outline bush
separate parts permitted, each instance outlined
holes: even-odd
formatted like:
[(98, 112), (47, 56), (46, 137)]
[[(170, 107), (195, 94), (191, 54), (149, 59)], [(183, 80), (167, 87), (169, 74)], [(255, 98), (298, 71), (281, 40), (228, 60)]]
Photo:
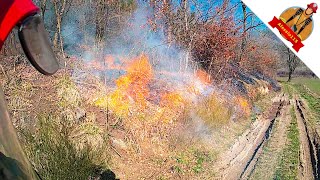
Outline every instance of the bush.
[(73, 108), (79, 107), (81, 104), (81, 97), (79, 92), (71, 78), (72, 77), (66, 76), (64, 76), (60, 79), (59, 80), (57, 86), (57, 92), (59, 99), (59, 106), (64, 109)]
[(220, 97), (216, 94), (213, 94), (203, 100), (195, 109), (196, 113), (196, 115), (204, 121), (207, 126), (213, 128), (222, 126), (226, 124), (231, 120), (232, 114), (232, 108), (229, 107), (227, 102), (226, 102)]

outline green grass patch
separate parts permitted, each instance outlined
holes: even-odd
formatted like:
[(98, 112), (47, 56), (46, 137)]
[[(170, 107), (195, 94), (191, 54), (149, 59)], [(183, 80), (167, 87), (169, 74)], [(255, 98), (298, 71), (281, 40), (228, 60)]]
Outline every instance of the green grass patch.
[(188, 150), (181, 152), (172, 158), (176, 159), (175, 160), (175, 164), (173, 167), (173, 169), (176, 173), (181, 174), (190, 173), (197, 174), (201, 173), (205, 171), (205, 164), (212, 162), (215, 158), (215, 153), (195, 148), (189, 148)]
[(71, 108), (79, 107), (81, 105), (82, 99), (81, 101), (81, 96), (76, 86), (70, 76), (63, 76), (59, 79), (58, 80), (56, 88), (59, 99), (58, 105), (62, 108), (64, 109)]
[(320, 99), (315, 97), (307, 92), (307, 90), (301, 85), (296, 84), (294, 85), (293, 85), (297, 91), (298, 91), (302, 98), (303, 98), (307, 101), (308, 105), (312, 112), (314, 116), (316, 123), (320, 123)]
[(68, 127), (59, 123), (59, 118), (48, 115), (44, 115), (38, 119), (38, 123), (35, 132), (31, 132), (27, 129), (21, 131), (20, 133), (25, 140), (24, 144), (26, 152), (42, 179), (47, 180), (54, 180), (52, 179), (60, 180), (89, 179), (98, 176), (102, 169), (104, 160), (101, 158), (101, 162), (97, 162), (93, 159), (101, 154), (97, 150), (93, 151), (91, 147), (87, 145), (82, 148), (77, 148), (75, 144), (70, 140), (68, 132)]
[(296, 77), (295, 79), (294, 77), (290, 83), (292, 84), (301, 85), (305, 85), (307, 87), (313, 92), (319, 95), (320, 95), (320, 79), (318, 78), (314, 78), (300, 77)]
[(291, 109), (291, 114), (292, 120), (289, 127), (287, 137), (288, 139), (287, 144), (284, 150), (275, 174), (275, 178), (273, 178), (279, 180), (286, 179), (297, 179), (298, 175), (299, 157), (299, 150), (300, 146), (299, 135), (299, 131), (297, 125), (297, 119), (295, 115), (295, 111), (293, 105)]
[(283, 82), (282, 84), (283, 90), (284, 93), (288, 94), (290, 99), (292, 99), (293, 95), (293, 90), (291, 86), (291, 84), (290, 86), (287, 82)]

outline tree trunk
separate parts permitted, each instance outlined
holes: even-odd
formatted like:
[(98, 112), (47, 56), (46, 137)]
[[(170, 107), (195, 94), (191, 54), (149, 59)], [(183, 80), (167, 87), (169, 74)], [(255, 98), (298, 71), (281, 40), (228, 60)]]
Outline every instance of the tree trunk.
[(221, 12), (221, 17), (224, 18), (226, 17), (226, 12), (230, 2), (230, 0), (223, 0), (223, 2)]
[(105, 0), (97, 0), (96, 9), (96, 28), (95, 39), (95, 43), (98, 48), (102, 48), (101, 47), (104, 41), (105, 33), (105, 29), (107, 21), (107, 1)]
[(287, 49), (288, 57), (287, 61), (288, 69), (289, 73), (288, 82), (290, 82), (292, 78), (292, 76), (295, 70), (299, 64), (300, 62), (299, 58), (293, 53), (291, 51), (289, 48), (285, 48)]
[(289, 71), (289, 74), (287, 82), (290, 82), (292, 78), (292, 71)]
[(47, 6), (47, 0), (42, 0), (41, 2), (40, 0), (40, 5), (41, 13), (43, 21), (44, 21), (45, 14)]
[(243, 16), (243, 29), (242, 40), (241, 45), (239, 58), (239, 62), (241, 62), (243, 55), (246, 44), (246, 26), (247, 12), (246, 10), (247, 6), (241, 1)]
[[(54, 0), (53, 2), (56, 18), (56, 31), (54, 35), (54, 37), (53, 44), (55, 49), (59, 49), (63, 56), (64, 56), (63, 39), (61, 32), (62, 22), (63, 14), (64, 16), (67, 0), (63, 0), (59, 1), (58, 0)], [(60, 45), (59, 43), (60, 41)]]
[(163, 3), (163, 12), (164, 16), (166, 19), (165, 32), (167, 36), (167, 41), (169, 44), (170, 47), (172, 40), (173, 42), (172, 30), (172, 26), (171, 22), (172, 18), (171, 14), (170, 10), (171, 12), (171, 0), (164, 0)]

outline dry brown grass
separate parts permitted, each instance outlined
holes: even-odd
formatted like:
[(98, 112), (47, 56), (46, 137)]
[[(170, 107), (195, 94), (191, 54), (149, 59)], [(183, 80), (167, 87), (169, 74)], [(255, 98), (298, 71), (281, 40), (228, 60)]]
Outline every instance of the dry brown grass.
[[(158, 103), (146, 101), (146, 107), (142, 110), (131, 99), (128, 104), (129, 109), (125, 115), (116, 112), (107, 97), (114, 92), (114, 88), (109, 87), (88, 72), (80, 69), (81, 73), (71, 77), (70, 71), (66, 67), (53, 77), (44, 77), (35, 73), (31, 75), (27, 73), (21, 79), (15, 78), (16, 83), (11, 83), (7, 80), (6, 88), (11, 112), (16, 113), (13, 119), (21, 124), (21, 128), (36, 127), (38, 116), (43, 112), (69, 123), (57, 123), (55, 129), (67, 131), (72, 147), (78, 151), (85, 150), (87, 146), (92, 147), (97, 155), (89, 157), (91, 161), (98, 165), (100, 155), (102, 155), (99, 150), (104, 148), (105, 157), (110, 154), (110, 162), (106, 161), (108, 166), (115, 171), (118, 177), (122, 179), (171, 179), (175, 178), (186, 179), (211, 179), (214, 175), (212, 168), (216, 155), (225, 150), (246, 128), (251, 121), (241, 114), (241, 102), (246, 105), (245, 100), (225, 99), (218, 94), (213, 94), (200, 100), (196, 103), (183, 99), (180, 92), (170, 92), (162, 96)], [(24, 71), (31, 73), (32, 68), (24, 65), (18, 65), (15, 70), (7, 71), (12, 75), (16, 75)], [(82, 120), (76, 119), (75, 112), (77, 108), (83, 109), (87, 114)], [(22, 118), (34, 120), (29, 126), (25, 126)], [(27, 111), (22, 111), (21, 108), (27, 108)]]
[(216, 94), (213, 94), (208, 97), (204, 98), (195, 108), (194, 110), (196, 115), (204, 121), (206, 125), (212, 128), (219, 127), (220, 127), (228, 123), (231, 119), (231, 117), (233, 113), (232, 107), (220, 96)]

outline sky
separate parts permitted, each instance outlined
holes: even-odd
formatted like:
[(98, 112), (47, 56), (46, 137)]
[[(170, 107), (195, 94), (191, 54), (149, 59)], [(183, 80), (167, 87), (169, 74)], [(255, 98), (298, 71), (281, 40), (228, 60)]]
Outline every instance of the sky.
[[(223, 0), (189, 0), (189, 3), (191, 12), (193, 12), (197, 10), (195, 5), (196, 3), (198, 7), (203, 13), (208, 11), (211, 6), (213, 5), (216, 7), (222, 6)], [(235, 19), (243, 18), (242, 17), (242, 8), (239, 4), (235, 10), (234, 15)], [(240, 0), (230, 0), (230, 5), (231, 7), (235, 5), (240, 3)], [(261, 22), (260, 19), (255, 16), (254, 17), (253, 19), (249, 18), (246, 22), (250, 23), (252, 19), (255, 22)], [(173, 0), (173, 3), (177, 5), (181, 3), (181, 0)], [(268, 28), (264, 25), (263, 25), (258, 28), (262, 30), (264, 30)], [(246, 11), (251, 12), (251, 11), (248, 7)]]

